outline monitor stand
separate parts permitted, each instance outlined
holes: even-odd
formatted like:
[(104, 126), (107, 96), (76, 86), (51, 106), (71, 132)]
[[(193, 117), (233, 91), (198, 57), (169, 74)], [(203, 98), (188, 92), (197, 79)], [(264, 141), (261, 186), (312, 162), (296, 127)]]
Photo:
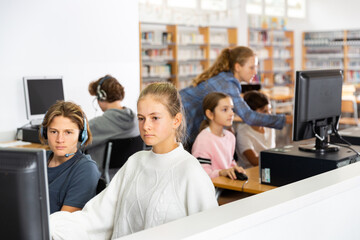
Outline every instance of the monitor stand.
[(36, 118), (38, 119), (34, 119), (30, 120), (30, 125), (33, 127), (38, 127), (42, 124), (43, 120), (43, 118)]
[(323, 154), (328, 153), (332, 153), (337, 152), (339, 151), (339, 147), (331, 145), (329, 145), (329, 136), (327, 130), (327, 126), (322, 126), (318, 128), (319, 130), (319, 135), (316, 135), (315, 142), (315, 144), (300, 145), (299, 148), (300, 151), (310, 152)]

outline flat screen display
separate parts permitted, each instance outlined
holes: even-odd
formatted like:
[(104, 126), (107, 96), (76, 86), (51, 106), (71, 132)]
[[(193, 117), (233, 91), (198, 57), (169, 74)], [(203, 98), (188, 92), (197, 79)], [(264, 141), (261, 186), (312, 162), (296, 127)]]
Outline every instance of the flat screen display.
[(24, 77), (25, 101), (26, 101), (27, 117), (30, 121), (31, 120), (39, 118), (42, 118), (50, 106), (54, 104), (58, 100), (64, 100), (63, 82), (61, 77)]
[(1, 239), (44, 240), (50, 239), (49, 224), (49, 208), (48, 185), (45, 150), (37, 149), (20, 149), (14, 148), (12, 149), (0, 148), (0, 187), (1, 191), (0, 204), (0, 231)]

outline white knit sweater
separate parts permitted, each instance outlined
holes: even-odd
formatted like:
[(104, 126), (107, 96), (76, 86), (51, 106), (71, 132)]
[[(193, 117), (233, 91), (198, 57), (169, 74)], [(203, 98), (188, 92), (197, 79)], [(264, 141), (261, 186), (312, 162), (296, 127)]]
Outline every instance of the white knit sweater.
[(181, 144), (177, 148), (167, 154), (156, 154), (151, 151), (141, 151), (131, 156), (126, 163), (113, 178), (109, 186), (102, 192), (87, 203), (83, 210), (74, 213), (58, 212), (51, 215), (50, 220), (50, 228), (53, 239), (113, 239), (162, 224), (177, 219), (217, 206), (213, 184), (208, 176), (194, 157), (183, 149)]

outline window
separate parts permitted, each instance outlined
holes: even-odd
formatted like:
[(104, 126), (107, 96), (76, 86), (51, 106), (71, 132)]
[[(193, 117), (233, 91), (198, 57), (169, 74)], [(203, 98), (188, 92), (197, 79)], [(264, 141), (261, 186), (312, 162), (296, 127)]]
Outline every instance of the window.
[(139, 3), (144, 4), (161, 5), (163, 5), (163, 0), (139, 0)]
[(197, 1), (191, 0), (167, 0), (168, 7), (172, 7), (185, 8), (189, 8), (196, 9), (197, 7)]
[(220, 11), (226, 11), (227, 9), (227, 1), (225, 0), (201, 0), (201, 9), (205, 10)]
[(306, 0), (246, 0), (246, 10), (248, 14), (258, 15), (262, 15), (278, 17), (301, 18), (306, 18), (306, 11), (305, 7), (306, 3)]
[(304, 18), (306, 17), (305, 10), (305, 0), (288, 0), (287, 9), (287, 15), (288, 17), (299, 18)]
[(262, 0), (247, 0), (246, 9), (247, 13), (250, 14), (254, 14), (261, 15), (262, 13)]
[(265, 0), (265, 15), (272, 16), (285, 16), (285, 0)]

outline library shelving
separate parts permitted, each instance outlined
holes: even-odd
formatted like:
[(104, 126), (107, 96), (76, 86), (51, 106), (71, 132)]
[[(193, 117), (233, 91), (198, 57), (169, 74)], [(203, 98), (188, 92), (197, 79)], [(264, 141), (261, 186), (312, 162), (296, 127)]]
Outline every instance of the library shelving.
[(303, 57), (302, 65), (303, 69), (327, 69), (331, 68), (338, 69), (343, 69), (344, 73), (344, 82), (349, 83), (360, 84), (360, 30), (338, 30), (336, 31), (321, 31), (303, 32)]
[(190, 85), (193, 78), (204, 70), (208, 68), (223, 48), (237, 46), (237, 32), (236, 28), (226, 27), (200, 27), (180, 25), (174, 25), (147, 23), (140, 23), (140, 47), (141, 51), (140, 62), (141, 69), (140, 78), (140, 84), (141, 88), (152, 82), (159, 81), (167, 81), (171, 82), (180, 89)]
[(294, 81), (294, 35), (293, 31), (274, 29), (249, 28), (248, 32), (249, 40), (249, 46), (256, 51), (259, 60), (257, 80), (261, 82), (265, 86), (269, 87), (283, 85), (292, 85)]

